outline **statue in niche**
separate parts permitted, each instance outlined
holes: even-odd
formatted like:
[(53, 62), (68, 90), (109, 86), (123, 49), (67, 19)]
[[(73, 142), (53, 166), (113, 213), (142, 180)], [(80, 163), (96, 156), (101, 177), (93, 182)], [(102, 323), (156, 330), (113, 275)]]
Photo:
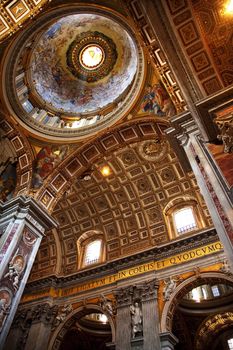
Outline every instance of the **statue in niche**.
[(164, 281), (165, 285), (164, 286), (163, 293), (163, 297), (164, 301), (166, 301), (170, 300), (171, 295), (175, 289), (177, 285), (177, 284), (180, 280), (179, 276), (178, 278), (172, 277), (170, 277)]
[(135, 304), (130, 305), (131, 323), (131, 327), (132, 337), (133, 339), (138, 335), (142, 334), (143, 329), (142, 326), (142, 313), (141, 308), (138, 302), (133, 303)]
[(108, 299), (102, 294), (101, 293), (101, 297), (100, 306), (102, 307), (103, 311), (110, 315), (111, 316), (115, 315), (115, 308), (113, 304), (112, 300)]

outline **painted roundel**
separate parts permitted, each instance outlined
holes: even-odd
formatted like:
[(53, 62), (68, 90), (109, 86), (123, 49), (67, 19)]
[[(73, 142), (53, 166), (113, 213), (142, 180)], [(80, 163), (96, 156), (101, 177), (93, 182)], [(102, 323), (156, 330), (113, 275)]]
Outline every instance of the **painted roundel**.
[(97, 31), (93, 32), (89, 31), (80, 34), (70, 45), (67, 52), (67, 65), (72, 74), (79, 79), (89, 82), (94, 82), (99, 80), (110, 74), (113, 68), (116, 63), (118, 55), (116, 46), (113, 40), (102, 33)]

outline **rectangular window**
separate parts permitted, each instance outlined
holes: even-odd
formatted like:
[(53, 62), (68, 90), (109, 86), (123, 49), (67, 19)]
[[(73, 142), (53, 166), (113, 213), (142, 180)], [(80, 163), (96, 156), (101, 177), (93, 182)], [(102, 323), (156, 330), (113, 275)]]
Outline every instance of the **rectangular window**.
[(93, 264), (98, 262), (100, 258), (101, 248), (101, 240), (96, 240), (87, 244), (85, 251), (85, 255), (84, 264), (87, 265)]
[(220, 294), (218, 286), (214, 285), (216, 286), (213, 286), (211, 287), (213, 294), (214, 297), (216, 297), (220, 296)]

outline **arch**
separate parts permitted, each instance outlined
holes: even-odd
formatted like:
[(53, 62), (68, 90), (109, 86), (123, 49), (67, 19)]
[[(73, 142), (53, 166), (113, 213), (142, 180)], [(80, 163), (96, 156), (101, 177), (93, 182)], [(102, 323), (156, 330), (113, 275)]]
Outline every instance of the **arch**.
[(222, 330), (232, 329), (233, 313), (231, 309), (230, 311), (226, 312), (217, 313), (207, 317), (207, 318), (203, 320), (203, 321), (199, 327), (195, 341), (195, 349), (199, 350), (203, 350), (206, 349), (210, 342), (210, 339), (216, 339), (220, 332), (224, 331)]
[(181, 204), (184, 206), (184, 201), (187, 202), (196, 201), (196, 198), (188, 194), (183, 196), (184, 197), (178, 196), (169, 201), (165, 207), (164, 208), (164, 212), (165, 214), (174, 207)]
[(70, 187), (73, 181), (88, 169), (90, 169), (95, 162), (111, 152), (113, 152), (129, 144), (157, 137), (163, 138), (164, 134), (161, 130), (169, 126), (169, 123), (159, 118), (146, 117), (144, 118), (126, 122), (120, 126), (116, 127), (109, 134), (106, 130), (101, 136), (97, 136), (88, 143), (84, 144), (67, 157), (64, 161), (60, 163), (54, 171), (50, 174), (41, 188), (35, 195), (35, 197), (50, 213), (58, 201), (62, 196)]
[(74, 323), (81, 317), (87, 314), (87, 311), (92, 312), (100, 312), (106, 315), (108, 319), (111, 328), (112, 336), (112, 342), (115, 342), (115, 334), (116, 334), (114, 321), (112, 317), (104, 312), (104, 311), (99, 305), (93, 304), (87, 304), (89, 305), (81, 306), (79, 307), (69, 314), (64, 322), (58, 326), (58, 327), (55, 331), (50, 341), (48, 346), (48, 350), (57, 350), (59, 347), (66, 333), (73, 323)]
[(233, 284), (233, 275), (226, 275), (222, 273), (218, 272), (207, 272), (205, 273), (201, 273), (198, 277), (195, 275), (187, 279), (178, 285), (171, 295), (170, 299), (165, 303), (162, 314), (161, 321), (161, 332), (167, 332), (172, 331), (172, 323), (175, 310), (178, 304), (180, 299), (182, 299), (186, 293), (187, 293), (191, 286), (194, 288), (199, 285), (200, 285), (200, 281), (205, 282), (212, 280), (216, 282), (225, 282), (227, 281)]

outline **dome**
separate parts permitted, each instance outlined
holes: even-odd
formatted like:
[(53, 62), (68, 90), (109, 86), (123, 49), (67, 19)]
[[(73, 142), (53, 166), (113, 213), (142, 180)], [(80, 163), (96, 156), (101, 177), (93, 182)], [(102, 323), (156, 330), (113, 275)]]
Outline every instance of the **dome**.
[(13, 46), (6, 72), (5, 78), (12, 81), (12, 89), (8, 94), (9, 102), (17, 117), (33, 129), (52, 136), (77, 137), (88, 136), (112, 124), (130, 112), (136, 96), (140, 90), (143, 79), (143, 56), (142, 51), (127, 24), (121, 19), (120, 21), (111, 14), (87, 13), (82, 11), (69, 13), (64, 10), (63, 16), (56, 16), (32, 34), (21, 38), (21, 48)]
[(42, 101), (48, 104), (48, 108), (55, 112), (68, 113), (73, 115), (84, 113), (96, 112), (114, 102), (123, 94), (133, 81), (137, 70), (137, 52), (133, 41), (127, 32), (118, 24), (112, 20), (99, 15), (85, 14), (77, 14), (67, 16), (57, 21), (43, 33), (32, 53), (29, 75), (34, 91), (38, 94)]

